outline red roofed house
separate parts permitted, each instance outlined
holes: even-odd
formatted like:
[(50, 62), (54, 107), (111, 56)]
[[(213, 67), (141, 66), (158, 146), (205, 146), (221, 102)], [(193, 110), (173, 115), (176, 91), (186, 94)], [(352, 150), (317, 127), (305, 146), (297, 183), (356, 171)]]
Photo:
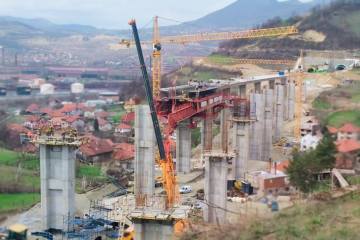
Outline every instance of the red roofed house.
[(107, 121), (101, 118), (97, 118), (99, 126), (99, 130), (102, 131), (107, 132), (105, 131), (110, 131), (112, 130), (112, 126), (111, 123), (110, 123)]
[(85, 126), (85, 122), (82, 120), (80, 116), (76, 115), (71, 115), (73, 116), (67, 116), (63, 118), (64, 121), (68, 123), (71, 127), (76, 129), (76, 130), (80, 132), (84, 131)]
[(32, 104), (30, 105), (29, 105), (25, 111), (27, 114), (38, 114), (40, 111), (40, 109), (38, 105), (36, 104)]
[(360, 172), (360, 142), (356, 140), (352, 139), (344, 139), (346, 140), (341, 140), (337, 141), (337, 147), (338, 153), (336, 159), (336, 168), (343, 169), (351, 170), (355, 170), (356, 172)]
[(35, 115), (29, 115), (31, 116), (27, 116), (25, 122), (24, 121), (23, 126), (29, 129), (33, 130), (37, 128), (39, 120), (40, 120), (40, 117), (39, 117)]
[(71, 103), (66, 103), (68, 104), (64, 104), (62, 108), (59, 111), (65, 114), (66, 115), (80, 115), (82, 112), (81, 108), (83, 107), (83, 104)]
[(360, 128), (350, 123), (346, 123), (346, 124), (342, 126), (342, 127), (337, 130), (337, 139), (340, 140), (348, 139), (359, 140), (360, 138)]
[(115, 145), (114, 150), (113, 156), (112, 156), (115, 161), (117, 166), (120, 166), (125, 169), (134, 169), (134, 162), (135, 152), (135, 148), (133, 144), (125, 143), (120, 143)]
[(6, 141), (7, 146), (12, 149), (19, 148), (23, 146), (23, 143), (25, 139), (21, 136), (25, 136), (32, 132), (31, 131), (25, 127), (19, 124), (8, 124), (5, 131)]
[(132, 132), (132, 128), (133, 130), (132, 126), (129, 125), (124, 123), (120, 123), (115, 129), (115, 133), (120, 134), (126, 135), (129, 134), (129, 136)]
[(98, 163), (107, 161), (111, 160), (113, 151), (113, 144), (111, 140), (107, 139), (101, 139), (94, 136), (90, 136), (89, 139), (88, 143), (84, 144), (80, 147), (79, 152), (77, 156), (80, 160), (89, 163)]

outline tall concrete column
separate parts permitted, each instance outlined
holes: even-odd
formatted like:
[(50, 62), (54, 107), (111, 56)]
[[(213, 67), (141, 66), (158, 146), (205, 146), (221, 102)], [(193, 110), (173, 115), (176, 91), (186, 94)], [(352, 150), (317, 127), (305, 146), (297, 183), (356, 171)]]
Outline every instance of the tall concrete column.
[(136, 206), (143, 206), (145, 202), (147, 197), (153, 195), (155, 191), (155, 185), (154, 187), (155, 179), (154, 173), (155, 171), (155, 163), (154, 159), (155, 153), (155, 143), (156, 141), (152, 122), (149, 107), (144, 105), (139, 105), (135, 107), (135, 167), (134, 171), (135, 175), (135, 182), (134, 191), (136, 198)]
[(283, 91), (284, 86), (279, 84), (278, 83), (275, 87), (275, 106), (274, 123), (274, 127), (273, 142), (277, 142), (280, 140), (281, 136), (282, 129), (283, 125), (283, 112), (284, 104), (283, 106), (284, 100), (284, 89)]
[(288, 120), (293, 120), (295, 115), (295, 84), (294, 82), (290, 82), (289, 84), (289, 88), (288, 105)]
[(264, 109), (263, 94), (257, 93), (255, 94), (251, 94), (250, 97), (250, 109), (251, 119), (253, 119), (256, 121), (251, 122), (250, 127), (250, 140), (249, 138), (250, 144), (249, 142), (250, 152), (249, 159), (254, 160), (261, 160), (262, 156), (261, 157), (262, 152), (264, 125)]
[(246, 85), (240, 85), (238, 89), (238, 91), (237, 95), (241, 98), (245, 99), (246, 97), (247, 92)]
[(254, 92), (256, 93), (260, 93), (261, 91), (261, 82), (257, 82), (255, 83), (254, 84)]
[(191, 130), (189, 127), (189, 120), (179, 123), (176, 130), (176, 169), (178, 173), (189, 173), (191, 170), (191, 149), (192, 151), (191, 144)]
[(228, 170), (226, 157), (222, 156), (212, 156), (206, 155), (205, 158), (205, 189), (204, 189), (206, 205), (204, 209), (204, 219), (206, 222), (213, 223), (224, 224), (226, 220), (227, 193), (227, 174)]
[(263, 146), (262, 161), (268, 161), (271, 156), (272, 143), (273, 131), (273, 94), (274, 94), (272, 89), (267, 89), (265, 90), (264, 91), (264, 129), (263, 134), (264, 132), (263, 139)]
[(74, 217), (75, 211), (75, 147), (68, 145), (50, 145), (40, 144), (40, 168), (41, 190), (41, 210), (44, 229), (54, 229), (68, 231), (67, 219)]
[(289, 98), (290, 86), (288, 82), (287, 81), (284, 85), (283, 83), (283, 89), (284, 93), (283, 94), (284, 98), (283, 107), (283, 120), (286, 121), (288, 120), (289, 116)]
[(229, 135), (228, 137), (229, 129), (229, 121), (230, 113), (229, 109), (224, 109), (221, 111), (220, 120), (220, 125), (221, 143), (222, 152), (227, 153), (229, 149)]
[(240, 179), (245, 178), (245, 173), (247, 172), (248, 168), (248, 162), (250, 153), (249, 152), (249, 125), (250, 125), (249, 121), (234, 120), (233, 126), (234, 140), (234, 146), (235, 156), (232, 163), (232, 172), (235, 180), (236, 179)]
[(201, 135), (202, 153), (207, 152), (212, 150), (213, 142), (213, 118), (211, 113), (210, 110), (208, 110), (206, 118), (202, 121), (201, 131)]

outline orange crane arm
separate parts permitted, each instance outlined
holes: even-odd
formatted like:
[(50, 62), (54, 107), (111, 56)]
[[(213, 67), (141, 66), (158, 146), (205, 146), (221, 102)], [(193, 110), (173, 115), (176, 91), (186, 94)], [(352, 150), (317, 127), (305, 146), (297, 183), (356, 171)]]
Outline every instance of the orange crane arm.
[(220, 41), (224, 40), (243, 39), (260, 38), (264, 37), (283, 36), (294, 34), (298, 33), (298, 29), (293, 26), (288, 27), (281, 27), (277, 28), (259, 29), (249, 30), (233, 32), (225, 32), (203, 33), (190, 35), (170, 36), (166, 36), (161, 38), (161, 43), (174, 44), (181, 44), (192, 43), (202, 41)]
[[(203, 41), (217, 41), (238, 39), (242, 39), (261, 38), (266, 37), (285, 36), (298, 33), (298, 29), (294, 26), (286, 26), (288, 27), (283, 27), (260, 29), (246, 30), (242, 31), (230, 32), (224, 32), (202, 33), (188, 35), (168, 36), (160, 37), (160, 42), (163, 44), (180, 44), (193, 43)], [(129, 46), (134, 45), (134, 40), (127, 40), (123, 39), (120, 43), (125, 44)], [(142, 41), (142, 44), (153, 44), (153, 41)]]
[[(260, 64), (279, 65), (287, 65), (291, 66), (295, 65), (296, 61), (288, 59), (250, 59), (232, 58), (228, 58), (230, 59), (226, 59), (226, 63), (231, 64)], [(202, 60), (210, 62), (216, 64), (217, 59), (216, 58), (209, 59), (206, 57), (192, 57), (192, 60)], [(221, 58), (218, 59), (221, 60)]]

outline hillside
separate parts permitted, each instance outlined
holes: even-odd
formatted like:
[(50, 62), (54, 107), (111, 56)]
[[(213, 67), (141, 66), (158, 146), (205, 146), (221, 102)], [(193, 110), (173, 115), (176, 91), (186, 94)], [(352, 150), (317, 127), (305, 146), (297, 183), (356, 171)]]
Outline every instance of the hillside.
[(293, 17), (283, 20), (280, 18), (275, 18), (262, 25), (262, 27), (274, 27), (288, 25), (296, 25), (299, 29), (300, 35), (294, 36), (287, 38), (279, 38), (255, 40), (236, 40), (225, 42), (220, 45), (218, 53), (240, 57), (244, 57), (253, 58), (260, 53), (266, 53), (261, 56), (277, 58), (286, 58), (293, 57), (298, 55), (298, 49), (327, 50), (347, 50), (358, 49), (360, 45), (360, 1), (351, 1), (341, 0), (334, 2), (323, 8), (318, 7), (313, 9), (309, 15), (301, 17)]
[(241, 218), (247, 220), (240, 222), (236, 225), (228, 225), (219, 227), (214, 225), (202, 227), (192, 226), (191, 230), (183, 235), (180, 239), (185, 240), (195, 239), (199, 240), (206, 239), (236, 239), (251, 240), (255, 239), (272, 240), (319, 239), (323, 239), (354, 240), (359, 239), (360, 235), (358, 228), (360, 221), (360, 210), (359, 205), (360, 195), (359, 190), (337, 199), (333, 199), (326, 201), (307, 201), (306, 204), (298, 204), (291, 208), (283, 210), (267, 219), (255, 220), (250, 216)]
[(276, 17), (287, 18), (296, 15), (302, 15), (318, 4), (321, 4), (329, 2), (329, 0), (321, 1), (323, 0), (315, 0), (311, 2), (301, 2), (297, 0), (292, 0), (279, 2), (278, 0), (254, 0), (250, 1), (244, 0), (239, 0), (226, 7), (189, 23), (190, 27), (191, 25), (208, 30), (221, 29), (230, 29), (251, 28), (261, 24), (267, 20)]

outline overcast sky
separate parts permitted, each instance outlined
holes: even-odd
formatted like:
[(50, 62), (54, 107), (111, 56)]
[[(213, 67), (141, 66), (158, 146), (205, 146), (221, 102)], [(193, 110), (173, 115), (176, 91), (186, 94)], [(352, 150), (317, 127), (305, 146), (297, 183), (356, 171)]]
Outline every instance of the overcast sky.
[[(140, 25), (145, 24), (150, 21), (154, 15), (171, 18), (182, 22), (196, 19), (221, 8), (237, 0), (0, 0), (0, 15), (14, 16), (28, 18), (44, 18), (56, 23), (73, 23), (91, 25), (99, 27), (112, 28), (127, 28), (127, 21), (131, 18), (136, 18)], [(162, 21), (163, 24), (171, 24)]]

